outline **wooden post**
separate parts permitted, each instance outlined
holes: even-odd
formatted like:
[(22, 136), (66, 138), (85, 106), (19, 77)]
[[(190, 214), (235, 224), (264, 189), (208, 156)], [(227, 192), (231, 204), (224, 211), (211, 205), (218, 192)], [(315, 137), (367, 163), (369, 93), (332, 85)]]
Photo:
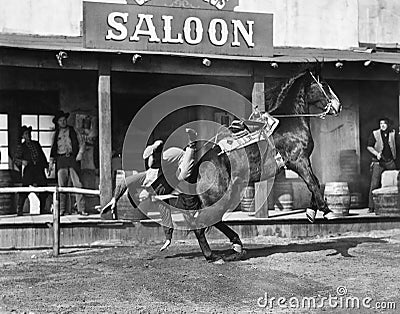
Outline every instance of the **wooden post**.
[(106, 205), (112, 196), (112, 178), (111, 161), (112, 157), (111, 134), (111, 88), (110, 63), (105, 60), (101, 60), (99, 65), (98, 82), (98, 99), (99, 121), (99, 134), (100, 166), (100, 202), (101, 206)]
[(53, 194), (53, 256), (59, 256), (60, 250), (60, 215), (59, 200), (59, 196), (58, 187), (56, 187), (56, 189), (54, 193)]
[(255, 217), (260, 218), (267, 218), (269, 217), (268, 208), (268, 197), (270, 197), (269, 193), (267, 192), (272, 192), (272, 188), (271, 187), (268, 191), (268, 182), (271, 181), (270, 184), (273, 184), (271, 180), (267, 181), (257, 182), (255, 184)]
[[(400, 82), (398, 82), (398, 117), (399, 121), (398, 119), (398, 124), (396, 125), (400, 125)], [(400, 133), (400, 126), (399, 129), (395, 130)]]
[(265, 81), (264, 73), (260, 70), (255, 68), (253, 78), (252, 99), (253, 109), (256, 105), (258, 107), (259, 111), (264, 112), (265, 112)]
[[(253, 111), (256, 106), (260, 112), (265, 112), (265, 76), (263, 71), (258, 67), (254, 69), (253, 79), (252, 98)], [(268, 206), (267, 197), (268, 185), (267, 181), (263, 181), (256, 184), (255, 189), (255, 209), (256, 217), (264, 218), (268, 218)]]

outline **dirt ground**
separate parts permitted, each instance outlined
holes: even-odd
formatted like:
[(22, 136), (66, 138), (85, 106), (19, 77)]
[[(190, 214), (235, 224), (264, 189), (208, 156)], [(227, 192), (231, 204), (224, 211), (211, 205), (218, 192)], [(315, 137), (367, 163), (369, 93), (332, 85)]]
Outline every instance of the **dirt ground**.
[[(202, 256), (196, 243), (191, 240), (175, 243), (164, 253), (158, 251), (160, 245), (75, 249), (63, 249), (60, 257), (53, 258), (50, 251), (36, 251), (0, 252), (0, 313), (321, 313), (344, 313), (350, 308), (352, 313), (400, 313), (400, 229), (396, 230), (365, 233), (351, 233), (336, 237), (301, 240), (290, 240), (271, 237), (263, 237), (244, 240), (247, 254), (243, 260), (221, 264), (207, 263)], [(228, 243), (212, 242), (212, 248), (223, 255), (230, 254)], [(351, 301), (360, 300), (359, 308)], [(286, 298), (281, 303), (277, 303), (278, 298)], [(310, 299), (317, 300), (314, 306)]]

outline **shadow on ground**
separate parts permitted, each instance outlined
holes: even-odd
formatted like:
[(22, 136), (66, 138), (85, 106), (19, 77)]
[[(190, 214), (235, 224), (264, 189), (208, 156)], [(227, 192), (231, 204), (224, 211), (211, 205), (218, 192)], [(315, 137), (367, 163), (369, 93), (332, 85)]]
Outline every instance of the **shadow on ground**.
[[(329, 251), (334, 250), (334, 253), (329, 253), (325, 256), (331, 256), (340, 255), (349, 258), (356, 257), (349, 253), (349, 250), (356, 247), (361, 244), (368, 243), (378, 243), (376, 244), (388, 243), (388, 241), (384, 239), (367, 237), (354, 237), (350, 238), (340, 238), (323, 242), (301, 243), (292, 243), (285, 245), (272, 245), (268, 246), (252, 245), (244, 245), (246, 252), (245, 256), (240, 256), (240, 260), (247, 260), (252, 258), (267, 257), (277, 253), (301, 253), (308, 252)], [(197, 252), (181, 253), (165, 257), (168, 258), (186, 258), (190, 259), (194, 258), (203, 257), (202, 253), (199, 251)], [(222, 257), (226, 260), (238, 260), (234, 258), (229, 259), (233, 252), (231, 249), (226, 250), (213, 250), (214, 253)]]

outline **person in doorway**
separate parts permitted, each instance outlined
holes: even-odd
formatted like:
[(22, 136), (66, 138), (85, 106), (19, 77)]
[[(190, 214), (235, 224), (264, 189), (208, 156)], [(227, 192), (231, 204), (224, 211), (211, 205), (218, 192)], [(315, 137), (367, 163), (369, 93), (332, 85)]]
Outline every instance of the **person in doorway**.
[[(18, 145), (15, 155), (15, 162), (17, 166), (22, 167), (22, 186), (26, 187), (32, 185), (42, 187), (47, 186), (47, 179), (45, 174), (45, 170), (48, 166), (47, 159), (39, 142), (32, 139), (31, 135), (32, 129), (31, 125), (30, 127), (22, 126), (20, 131), (22, 143)], [(23, 208), (25, 201), (28, 196), (28, 193), (19, 193), (18, 198), (17, 213), (18, 217), (23, 215)], [(46, 201), (49, 194), (46, 191), (38, 195), (40, 202), (40, 214), (46, 213)]]
[[(56, 114), (53, 120), (56, 128), (51, 149), (50, 157), (49, 174), (54, 168), (54, 163), (56, 166), (56, 175), (59, 187), (67, 187), (70, 179), (74, 187), (82, 188), (82, 184), (79, 176), (80, 168), (80, 163), (85, 149), (84, 144), (79, 141), (78, 136), (73, 127), (68, 125), (67, 121), (69, 114), (59, 110)], [(85, 209), (85, 200), (82, 194), (76, 194), (76, 202), (78, 213), (82, 215), (88, 215)], [(65, 193), (60, 193), (60, 214), (63, 215), (66, 213), (66, 197)]]
[[(155, 141), (154, 143), (146, 148), (143, 154), (143, 158), (148, 169), (146, 171), (132, 175), (121, 181), (120, 185), (116, 187), (113, 199), (102, 209), (102, 214), (115, 209), (116, 204), (129, 187), (131, 195), (135, 190), (138, 202), (143, 202), (151, 197), (151, 192), (148, 190), (157, 179), (164, 175), (167, 179), (157, 185), (154, 192), (158, 195), (164, 195), (172, 193), (179, 183), (189, 178), (193, 170), (195, 149), (194, 145), (197, 135), (195, 131), (191, 129), (185, 129), (189, 139), (189, 144), (184, 150), (173, 146), (162, 153), (164, 143), (160, 140)], [(170, 209), (158, 201), (158, 207), (161, 215), (162, 223), (166, 240), (160, 251), (167, 249), (172, 242), (173, 228), (173, 224)]]
[(374, 206), (372, 194), (372, 190), (379, 188), (381, 183), (381, 176), (383, 171), (388, 170), (395, 170), (396, 166), (395, 162), (397, 154), (398, 136), (395, 131), (391, 126), (389, 118), (381, 118), (379, 121), (379, 129), (373, 130), (368, 139), (367, 149), (372, 156), (371, 165), (370, 164), (371, 180), (369, 194), (369, 201), (368, 205), (370, 213), (374, 212)]

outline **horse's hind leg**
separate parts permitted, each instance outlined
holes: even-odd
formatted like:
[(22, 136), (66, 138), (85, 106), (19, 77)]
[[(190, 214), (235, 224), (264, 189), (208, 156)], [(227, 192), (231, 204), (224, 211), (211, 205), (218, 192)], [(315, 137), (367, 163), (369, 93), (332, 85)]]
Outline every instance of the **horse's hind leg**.
[(324, 216), (331, 212), (328, 207), (323, 197), (323, 195), (320, 189), (320, 185), (318, 179), (314, 174), (312, 170), (310, 162), (308, 158), (304, 158), (300, 160), (289, 164), (289, 169), (294, 170), (303, 179), (312, 195), (311, 202), (311, 207), (314, 212), (312, 217), (306, 216), (312, 222), (314, 222), (315, 214), (318, 209), (324, 212)]
[(243, 249), (243, 245), (240, 239), (239, 235), (223, 222), (219, 222), (214, 225), (219, 231), (220, 231), (228, 237), (233, 246), (234, 251), (241, 253)]
[(215, 254), (212, 251), (205, 236), (205, 228), (201, 228), (203, 229), (198, 229), (194, 230), (194, 232), (198, 241), (198, 242), (203, 254), (207, 261), (211, 262), (215, 261), (220, 258)]

